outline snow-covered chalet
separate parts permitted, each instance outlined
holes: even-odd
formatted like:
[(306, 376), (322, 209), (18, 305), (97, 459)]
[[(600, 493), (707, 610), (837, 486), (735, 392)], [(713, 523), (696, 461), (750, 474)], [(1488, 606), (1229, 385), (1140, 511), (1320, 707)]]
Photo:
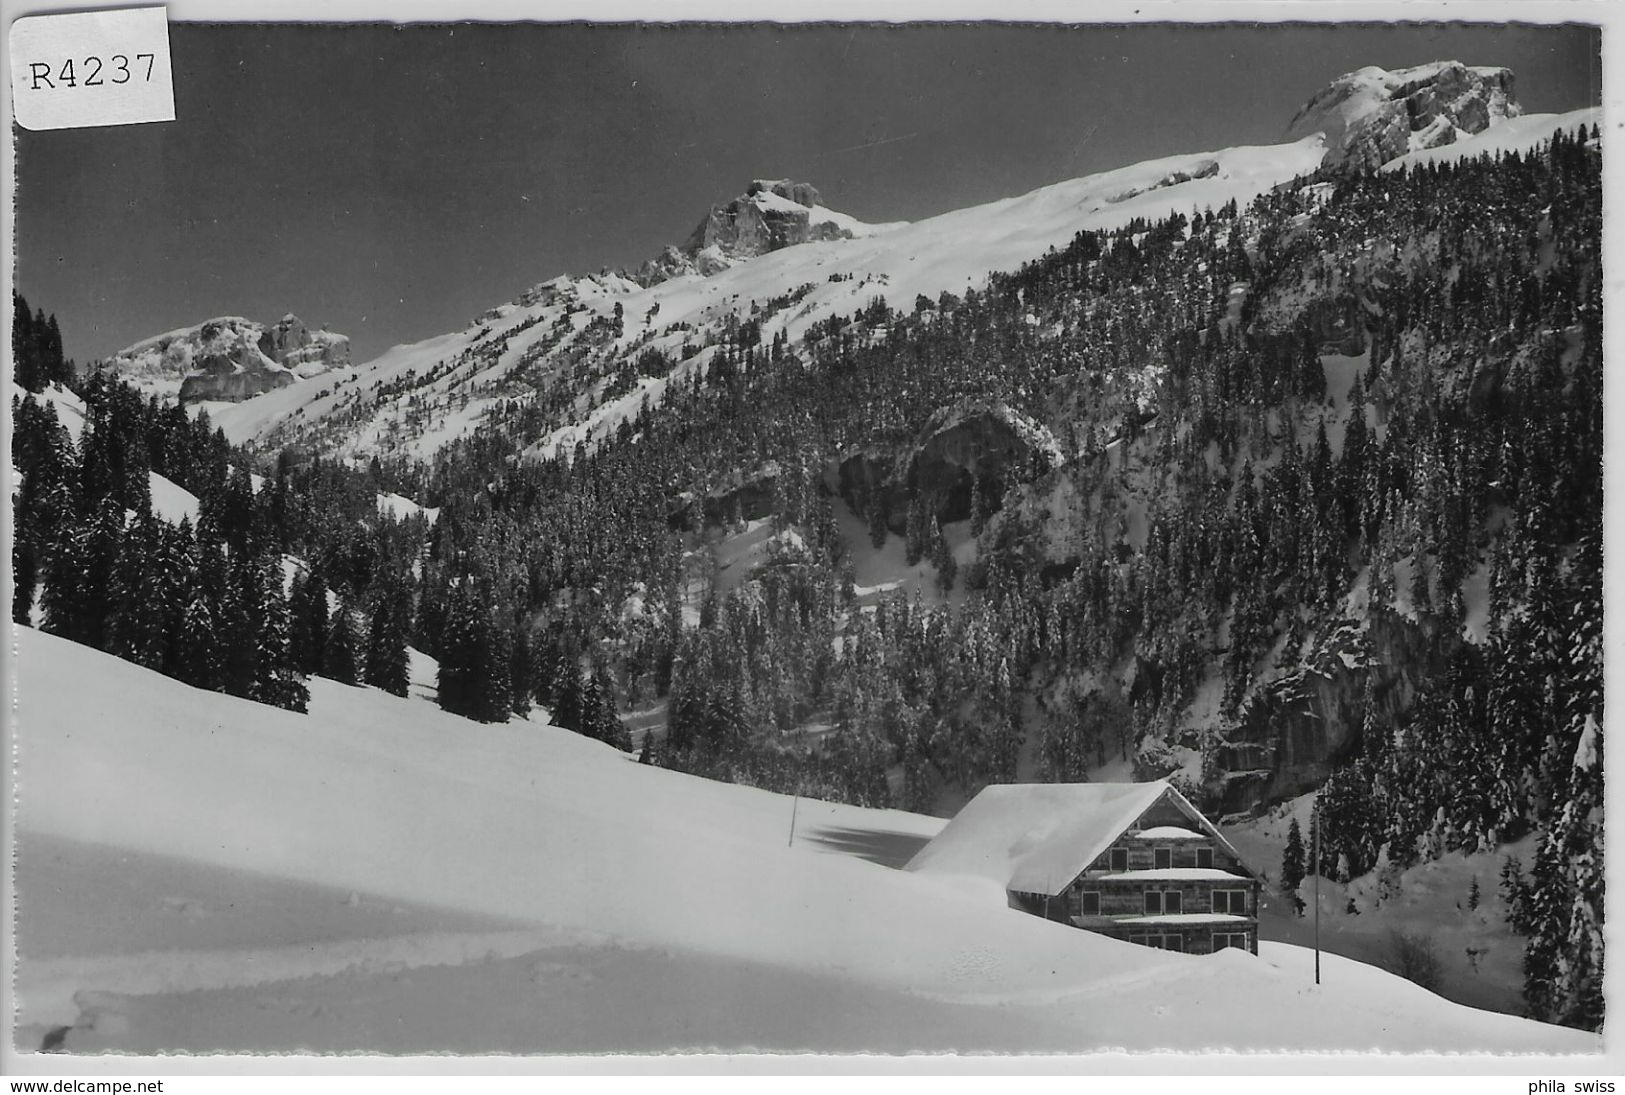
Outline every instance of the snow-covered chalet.
[(1210, 822), (1167, 780), (1144, 783), (1028, 784), (991, 785), (983, 789), (906, 865), (909, 870), (935, 874), (983, 877), (1002, 886), (1014, 908), (1117, 938), (1163, 949), (1203, 954), (1234, 947), (1256, 954), (1260, 877)]

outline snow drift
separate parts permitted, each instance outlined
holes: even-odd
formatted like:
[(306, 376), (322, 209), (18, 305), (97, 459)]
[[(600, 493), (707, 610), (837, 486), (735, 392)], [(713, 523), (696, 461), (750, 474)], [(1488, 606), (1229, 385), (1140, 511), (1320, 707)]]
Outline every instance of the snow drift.
[[(1179, 956), (1119, 943), (1011, 911), (998, 885), (892, 870), (942, 825), (933, 818), (810, 802), (638, 765), (615, 750), (533, 719), (485, 727), (442, 714), (423, 694), (434, 665), (419, 656), (410, 699), (314, 679), (309, 717), (193, 689), (128, 663), (28, 629), (16, 630), (19, 878), (54, 853), (78, 879), (77, 890), (37, 886), (26, 894), (18, 927), (20, 1027), (28, 1035), (71, 1023), (68, 1048), (458, 1050), (554, 1051), (616, 1048), (1090, 1050), (1114, 1047), (1585, 1052), (1598, 1048), (1594, 1036), (1449, 1004), (1381, 971), (1355, 966), (1316, 990), (1295, 948), (1266, 948), (1264, 955)], [(371, 921), (336, 943), (311, 910), (314, 893), (343, 894), (346, 907), (400, 906), (410, 941)], [(220, 894), (247, 885), (266, 912), (244, 930), (213, 936), (184, 910), (225, 905)], [(560, 998), (533, 992), (536, 981), (568, 980), (572, 1015), (616, 1015), (613, 1025), (540, 1037)], [(173, 903), (138, 900), (152, 863), (191, 880)], [(436, 1035), (405, 1044), (387, 1015), (437, 1020)], [(139, 925), (160, 913), (176, 921), (158, 945)], [(702, 996), (715, 1002), (688, 1008), (658, 1003)], [(61, 917), (87, 922), (66, 942)]]

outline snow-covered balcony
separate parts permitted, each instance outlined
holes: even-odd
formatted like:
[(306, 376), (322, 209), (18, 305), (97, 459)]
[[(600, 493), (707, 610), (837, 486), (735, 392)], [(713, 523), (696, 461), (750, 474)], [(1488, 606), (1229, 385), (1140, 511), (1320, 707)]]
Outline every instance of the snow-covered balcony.
[(1248, 881), (1245, 876), (1221, 869), (1208, 867), (1172, 867), (1124, 871), (1095, 876), (1091, 881), (1100, 882), (1225, 882), (1244, 883)]

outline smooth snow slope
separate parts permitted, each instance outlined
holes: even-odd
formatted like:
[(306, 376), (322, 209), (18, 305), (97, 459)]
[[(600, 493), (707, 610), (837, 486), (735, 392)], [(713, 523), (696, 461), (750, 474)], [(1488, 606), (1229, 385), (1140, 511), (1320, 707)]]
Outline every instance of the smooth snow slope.
[[(614, 1031), (525, 1043), (523, 1008), (554, 1006), (514, 993), (537, 969), (578, 971), (569, 988), (583, 1013), (624, 1015), (630, 1047), (942, 1049), (942, 1009), (981, 1018), (951, 1027), (960, 1050), (1214, 1047), (1594, 1053), (1594, 1036), (1449, 1004), (1375, 969), (1314, 989), (1294, 956), (1175, 956), (1108, 940), (1008, 910), (1001, 890), (975, 878), (927, 877), (890, 868), (942, 825), (935, 818), (801, 802), (794, 846), (787, 846), (791, 799), (639, 765), (606, 746), (532, 720), (487, 727), (444, 715), (419, 692), (409, 699), (314, 679), (309, 717), (192, 689), (142, 668), (26, 628), (16, 630), (19, 877), (28, 878), (30, 848), (80, 846), (209, 873), (249, 874), (286, 888), (295, 930), (311, 887), (508, 927), (491, 939), (413, 943), (344, 941), (352, 957), (294, 963), (288, 938), (197, 941), (176, 954), (121, 940), (131, 897), (117, 869), (86, 867), (104, 924), (75, 955), (33, 945), (41, 930), (21, 923), (18, 993), (26, 1022), (74, 1022), (49, 1008), (73, 998), (81, 1023), (118, 1009), (121, 1021), (97, 1026), (104, 1045), (149, 1038), (169, 1048), (403, 1048), (380, 1015), (435, 1012), (445, 1049), (500, 1048), (536, 1052), (617, 1044)], [(663, 1008), (685, 982), (710, 997), (730, 986), (736, 1007)], [(846, 1015), (861, 1004), (873, 1021), (859, 1032)]]

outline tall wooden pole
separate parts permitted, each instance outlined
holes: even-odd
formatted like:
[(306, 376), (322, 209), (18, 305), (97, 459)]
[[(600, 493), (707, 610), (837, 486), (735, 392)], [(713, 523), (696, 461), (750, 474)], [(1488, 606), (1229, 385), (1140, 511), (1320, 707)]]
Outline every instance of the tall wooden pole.
[(1321, 840), (1321, 821), (1317, 803), (1314, 815), (1313, 838), (1313, 857), (1315, 873), (1314, 899), (1315, 903), (1314, 932), (1315, 966), (1315, 982), (1317, 986), (1321, 984), (1320, 967), (1320, 908)]
[(793, 845), (796, 821), (796, 817), (799, 805), (799, 792), (798, 790), (793, 801), (792, 817), (790, 826), (789, 839), (786, 846), (788, 847)]

